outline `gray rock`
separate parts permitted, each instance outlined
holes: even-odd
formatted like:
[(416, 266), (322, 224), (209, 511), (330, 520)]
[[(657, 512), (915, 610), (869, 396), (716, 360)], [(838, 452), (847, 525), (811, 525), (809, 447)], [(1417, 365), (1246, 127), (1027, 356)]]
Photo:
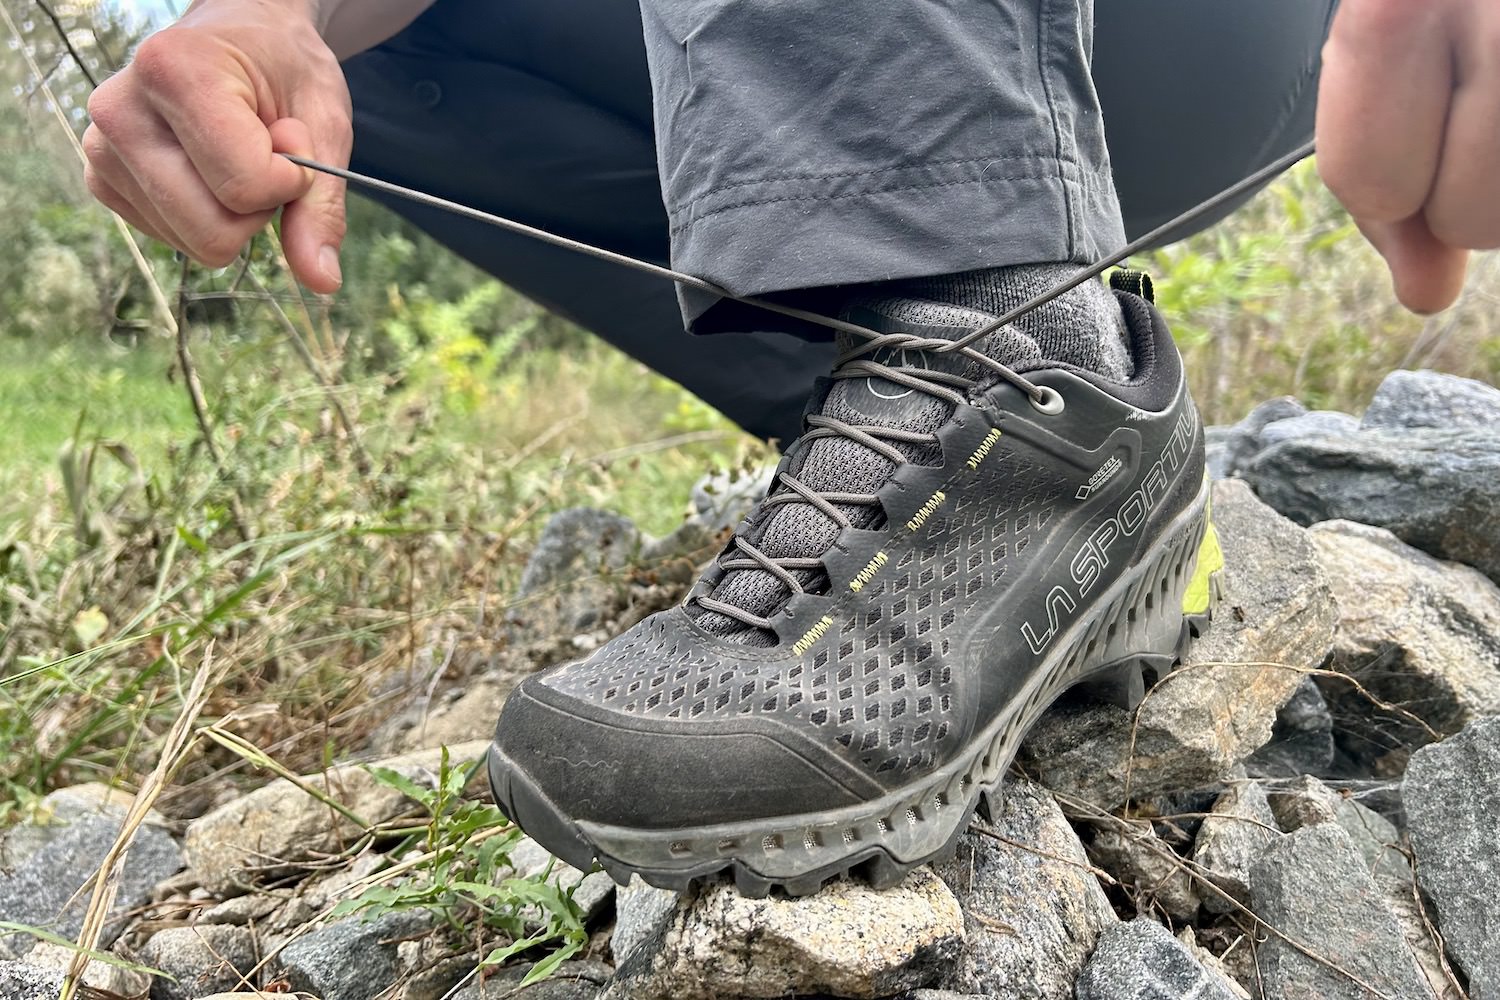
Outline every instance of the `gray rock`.
[(1340, 625), (1330, 667), (1355, 679), (1375, 697), (1400, 709), (1379, 709), (1353, 685), (1327, 677), (1319, 682), (1339, 723), (1342, 749), (1378, 774), (1399, 775), (1410, 750), (1440, 735), (1453, 734), (1477, 716), (1500, 714), (1500, 588), (1472, 568), (1438, 560), (1405, 544), (1385, 530), (1340, 520), (1317, 525), (1310, 532), (1339, 601)]
[(1335, 823), (1348, 835), (1363, 859), (1368, 871), (1411, 881), (1411, 869), (1400, 849), (1400, 833), (1389, 820), (1353, 799), (1338, 793), (1315, 778), (1304, 776), (1291, 783), (1276, 787), (1268, 795), (1269, 805), (1281, 829), (1289, 833), (1306, 827), (1324, 823)]
[(1135, 715), (1113, 706), (1063, 703), (1043, 717), (1022, 748), (1022, 763), (1047, 786), (1112, 810), (1125, 801), (1127, 781), (1131, 798), (1215, 784), (1271, 739), (1276, 716), (1303, 680), (1299, 670), (1320, 666), (1332, 644), (1337, 609), (1307, 532), (1261, 504), (1241, 481), (1225, 480), (1214, 484), (1213, 514), (1227, 564), (1211, 631), (1193, 645), (1183, 668), (1156, 685)]
[(1500, 841), (1496, 835), (1500, 820), (1500, 718), (1488, 718), (1474, 723), (1455, 736), (1414, 753), (1402, 785), (1412, 847), (1416, 855), (1418, 880), (1435, 905), (1439, 925), (1451, 953), (1469, 978), (1472, 1000), (1500, 999)]
[[(335, 851), (361, 833), (355, 824), (286, 779), (278, 779), (252, 792), (230, 801), (189, 824), (183, 843), (188, 862), (207, 890), (223, 893), (278, 870), (278, 862), (293, 862), (314, 853)], [(335, 798), (367, 823), (380, 823), (416, 807), (402, 793), (375, 780), (361, 765), (344, 765), (324, 774), (304, 776), (301, 781)], [(427, 787), (435, 787), (441, 749), (430, 749), (375, 762)], [(449, 747), (452, 767), (479, 759), (488, 749), (488, 739)]]
[(322, 1000), (370, 1000), (395, 983), (403, 970), (398, 954), (398, 940), (422, 933), (432, 926), (427, 916), (412, 912), (390, 914), (368, 922), (356, 917), (346, 918), (315, 929), (288, 944), (274, 960), (277, 968), (286, 976), (293, 988), (311, 993)]
[(1249, 905), (1250, 868), (1255, 860), (1281, 834), (1263, 788), (1255, 782), (1240, 782), (1231, 785), (1213, 806), (1212, 815), (1203, 821), (1195, 839), (1192, 859), (1206, 877), (1230, 899), (1206, 889), (1202, 894), (1204, 905), (1210, 912), (1223, 913), (1238, 911), (1234, 904)]
[(1302, 774), (1323, 775), (1334, 762), (1336, 753), (1333, 718), (1325, 698), (1313, 678), (1307, 677), (1302, 680), (1294, 694), (1278, 713), (1270, 741), (1253, 755), (1246, 763), (1248, 774), (1253, 777), (1291, 777)]
[(1105, 930), (1092, 957), (1079, 978), (1076, 988), (1076, 1000), (1235, 1000), (1235, 994), (1221, 977), (1206, 970), (1166, 928), (1145, 917), (1119, 923)]
[(1258, 435), (1258, 444), (1261, 449), (1283, 442), (1311, 436), (1341, 436), (1357, 433), (1361, 426), (1358, 418), (1342, 412), (1320, 410), (1268, 423)]
[(515, 876), (524, 878), (539, 875), (551, 865), (548, 882), (564, 889), (572, 889), (574, 899), (586, 921), (596, 916), (615, 895), (616, 885), (605, 871), (585, 873), (554, 857), (537, 842), (528, 837), (522, 837), (508, 852)]
[(649, 886), (635, 877), (629, 885), (618, 890), (616, 905), (616, 922), (611, 935), (611, 951), (614, 961), (619, 965), (638, 947), (649, 940), (666, 926), (677, 907), (678, 895), (674, 892)]
[(1375, 879), (1388, 908), (1395, 917), (1408, 946), (1433, 993), (1441, 1000), (1473, 1000), (1455, 984), (1451, 975), (1451, 967), (1445, 963), (1441, 941), (1435, 930), (1436, 916), (1431, 910), (1431, 903), (1419, 901), (1419, 890), (1410, 877), (1399, 878), (1377, 873)]
[(1285, 441), (1261, 451), (1240, 470), (1265, 502), (1300, 524), (1345, 519), (1387, 528), (1407, 543), (1436, 556), (1472, 565), (1494, 580), (1500, 580), (1500, 438), (1489, 431), (1420, 429), (1416, 430), (1367, 430), (1352, 436), (1314, 436)]
[(1034, 783), (1019, 779), (1005, 784), (1000, 815), (994, 817), (992, 835), (971, 831), (961, 839), (955, 857), (936, 868), (961, 901), (968, 943), (944, 986), (957, 991), (1002, 996), (1010, 1000), (1061, 1000), (1072, 996), (1072, 986), (1104, 929), (1117, 921), (1097, 878), (1090, 871), (1084, 849), (1050, 794)]
[(1188, 921), (1195, 919), (1202, 902), (1193, 877), (1168, 844), (1157, 835), (1151, 823), (1143, 820), (1120, 820), (1117, 826), (1100, 830), (1089, 844), (1089, 853), (1098, 866), (1123, 884), (1135, 899), (1153, 902), (1174, 919)]
[(1305, 407), (1292, 397), (1280, 397), (1259, 404), (1239, 422), (1231, 426), (1207, 428), (1206, 442), (1210, 451), (1210, 471), (1215, 478), (1227, 478), (1237, 475), (1239, 467), (1261, 449), (1260, 434), (1267, 425), (1301, 416), (1307, 412)]
[(835, 881), (816, 894), (796, 899), (743, 897), (728, 883), (717, 883), (682, 898), (622, 957), (605, 998), (651, 997), (655, 1000), (715, 1000), (722, 997), (765, 998), (821, 993), (851, 998), (874, 998), (935, 984), (958, 957), (964, 941), (963, 918), (952, 892), (927, 868), (919, 868), (898, 886), (879, 893), (859, 881)]
[(62, 987), (63, 973), (55, 969), (45, 968), (18, 961), (0, 960), (0, 996), (8, 1000), (56, 1000)]
[(529, 969), (528, 965), (503, 969), (480, 983), (471, 984), (454, 995), (451, 1000), (594, 1000), (609, 981), (614, 970), (609, 966), (595, 961), (572, 961), (562, 963), (554, 973), (545, 979), (521, 989), (520, 984)]
[(1400, 370), (1389, 373), (1378, 388), (1364, 416), (1362, 426), (1368, 429), (1463, 428), (1492, 431), (1500, 422), (1500, 390), (1483, 382), (1428, 370), (1411, 371)]
[(573, 508), (554, 513), (544, 528), (522, 574), (517, 597), (523, 601), (513, 613), (513, 622), (569, 632), (586, 631), (598, 624), (622, 589), (621, 581), (609, 578), (636, 558), (643, 542), (639, 531), (630, 519), (610, 512), (587, 508)]
[[(43, 797), (36, 805), (26, 822), (0, 832), (0, 869), (14, 869), (20, 867), (30, 855), (61, 833), (72, 822), (84, 816), (106, 816), (118, 822), (123, 821), (134, 798), (132, 793), (96, 782), (57, 789)], [(155, 825), (164, 825), (164, 818), (154, 810), (149, 810), (146, 822)]]
[(918, 989), (901, 994), (891, 1000), (992, 1000), (981, 994), (967, 994), (937, 989)]
[[(30, 854), (22, 866), (10, 871), (0, 870), (0, 914), (9, 921), (47, 929), (69, 939), (78, 936), (91, 894), (78, 892), (105, 860), (123, 826), (120, 817), (109, 813), (85, 813), (57, 832), (54, 837)], [(183, 868), (183, 853), (170, 835), (157, 827), (144, 824), (137, 832), (122, 869), (113, 906), (100, 939), (100, 947), (107, 948), (123, 929), (125, 914), (147, 902), (155, 885)], [(23, 935), (0, 936), (0, 957), (21, 957), (33, 946), (33, 939)]]
[[(150, 978), (144, 973), (99, 961), (91, 961), (86, 965), (81, 984), (92, 988), (125, 997), (145, 997), (149, 990)], [(70, 969), (77, 953), (71, 947), (44, 941), (38, 943), (28, 951), (25, 957), (25, 963), (38, 968), (54, 970), (64, 974)]]
[(255, 935), (249, 928), (224, 924), (200, 924), (166, 929), (155, 933), (141, 949), (141, 963), (167, 973), (172, 979), (158, 977), (152, 981), (150, 994), (151, 1000), (193, 1000), (206, 994), (243, 988), (257, 962)]
[[(1403, 1000), (1429, 1000), (1433, 995), (1381, 893), (1348, 835), (1334, 823), (1306, 827), (1273, 843), (1252, 867), (1252, 903), (1256, 914), (1278, 933), (1268, 932), (1257, 953), (1267, 995), (1287, 1000), (1369, 1000), (1381, 996)], [(1302, 948), (1320, 957), (1312, 958)]]
[(771, 465), (751, 471), (737, 469), (715, 473), (705, 477), (695, 484), (691, 493), (692, 519), (712, 535), (736, 526), (768, 491), (775, 479), (776, 465)]

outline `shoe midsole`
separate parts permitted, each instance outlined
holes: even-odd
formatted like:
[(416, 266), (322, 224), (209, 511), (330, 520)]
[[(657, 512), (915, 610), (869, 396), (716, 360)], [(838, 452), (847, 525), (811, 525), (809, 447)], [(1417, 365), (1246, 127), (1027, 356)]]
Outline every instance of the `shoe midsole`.
[(901, 864), (917, 864), (939, 852), (971, 814), (981, 792), (996, 788), (1027, 731), (1058, 696), (1077, 684), (1138, 657), (1168, 663), (1178, 647), (1184, 624), (1184, 598), (1196, 584), (1195, 563), (1207, 547), (1209, 483), (1206, 478), (1198, 498), (1166, 528), (1144, 558), (1128, 571), (1093, 605), (1093, 613), (1074, 624), (1012, 703), (974, 742), (972, 750), (918, 781), (873, 800), (833, 810), (671, 830), (650, 830), (579, 821), (577, 827), (601, 854), (631, 869), (690, 874), (716, 871), (732, 859), (765, 878), (787, 881), (883, 852)]

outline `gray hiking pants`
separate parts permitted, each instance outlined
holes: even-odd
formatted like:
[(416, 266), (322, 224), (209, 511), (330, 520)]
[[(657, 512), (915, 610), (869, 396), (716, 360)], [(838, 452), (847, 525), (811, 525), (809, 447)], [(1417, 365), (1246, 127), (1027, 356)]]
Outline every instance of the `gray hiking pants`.
[[(1233, 183), (1311, 137), (1319, 52), (1336, 0), (1107, 0), (1094, 15), (1092, 0), (644, 0), (439, 1), (403, 34), (345, 63), (356, 110), (355, 168), (576, 238), (698, 274), (742, 294), (771, 294), (817, 307), (829, 286), (941, 274), (1017, 263), (1094, 260)], [(826, 342), (783, 336), (789, 325), (772, 314), (691, 293), (678, 300), (672, 284), (419, 206), (389, 204), (463, 256), (679, 382), (758, 436), (791, 438), (813, 378), (826, 371), (833, 350)], [(684, 316), (695, 331), (740, 331), (740, 336), (693, 337), (684, 332)]]

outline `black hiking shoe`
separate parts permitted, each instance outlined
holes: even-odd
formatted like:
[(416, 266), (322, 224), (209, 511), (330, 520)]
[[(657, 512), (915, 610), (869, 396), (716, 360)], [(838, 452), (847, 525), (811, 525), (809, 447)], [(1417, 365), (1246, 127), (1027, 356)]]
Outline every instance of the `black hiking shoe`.
[(950, 852), (982, 798), (986, 809), (1028, 728), (1059, 695), (1079, 683), (1132, 707), (1144, 694), (1144, 672), (1165, 673), (1179, 660), (1208, 599), (1207, 572), (1216, 568), (1200, 424), (1167, 326), (1145, 299), (1117, 290), (1132, 331), (1136, 375), (1127, 385), (1040, 361), (1035, 345), (1007, 327), (964, 351), (935, 349), (992, 320), (987, 314), (898, 298), (851, 309), (850, 320), (892, 335), (847, 349), (809, 411), (805, 433), (782, 460), (775, 485), (681, 606), (650, 617), (584, 659), (526, 679), (504, 706), (488, 761), (499, 806), (539, 843), (582, 870), (596, 859), (622, 884), (634, 873), (653, 885), (678, 889), (729, 868), (741, 892), (758, 897), (777, 885), (798, 896), (849, 870), (882, 888), (917, 866)]

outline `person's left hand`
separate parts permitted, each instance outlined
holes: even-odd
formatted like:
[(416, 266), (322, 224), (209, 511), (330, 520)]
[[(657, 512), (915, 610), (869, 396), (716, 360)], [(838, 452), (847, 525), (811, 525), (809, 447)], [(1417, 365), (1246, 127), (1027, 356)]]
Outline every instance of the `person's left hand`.
[(1451, 305), (1462, 290), (1470, 250), (1500, 248), (1500, 3), (1495, 0), (1343, 0), (1325, 46), (1317, 120), (1318, 166), (1323, 178), (1388, 264), (1398, 299), (1414, 312), (1431, 313)]

